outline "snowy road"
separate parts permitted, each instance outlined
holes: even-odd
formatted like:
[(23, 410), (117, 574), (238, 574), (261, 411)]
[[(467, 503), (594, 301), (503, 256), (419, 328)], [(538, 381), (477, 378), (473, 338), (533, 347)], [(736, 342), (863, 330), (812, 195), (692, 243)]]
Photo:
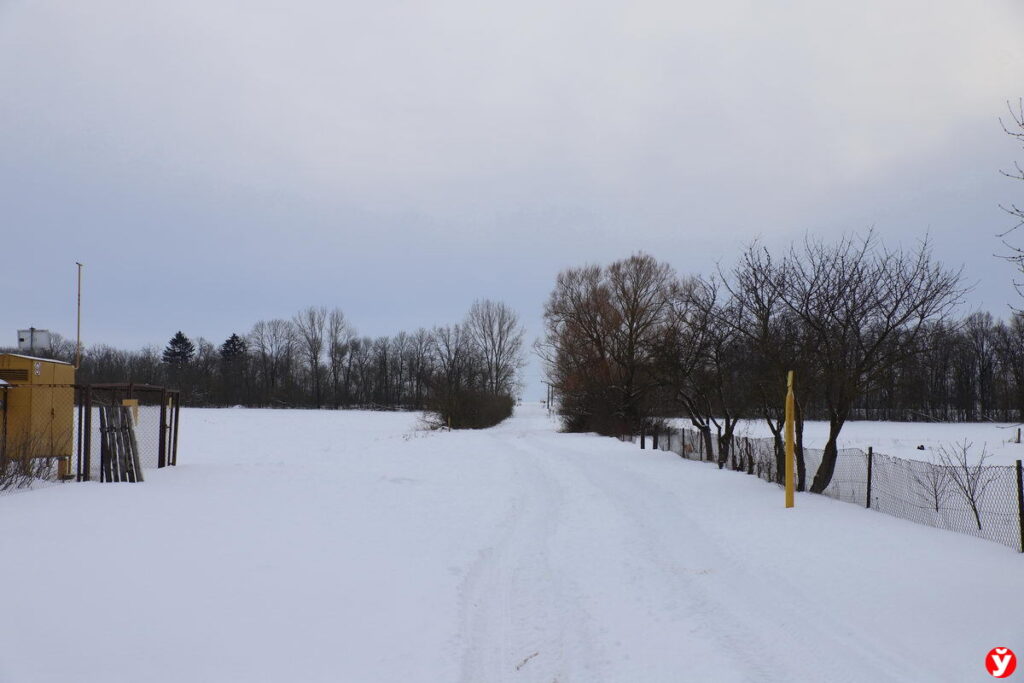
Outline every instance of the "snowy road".
[(750, 477), (595, 436), (559, 434), (541, 408), (526, 405), (515, 418), (490, 431), (427, 434), (410, 415), (303, 411), (189, 410), (183, 414), (181, 467), (151, 473), (144, 485), (74, 485), (0, 497), (0, 540), (7, 590), (0, 615), (0, 681), (425, 681), (480, 682), (987, 681), (983, 660), (989, 648), (1006, 645), (1024, 654), (1024, 557), (996, 544), (915, 525), (821, 497), (799, 495), (797, 510), (783, 510), (780, 490)]
[[(709, 530), (702, 520), (721, 504), (692, 489), (666, 485), (665, 474), (649, 460), (662, 460), (659, 453), (643, 459), (595, 451), (593, 439), (552, 434), (547, 420), (518, 420), (490, 433), (495, 451), (512, 447), (515, 497), (501, 524), (496, 546), (487, 548), (467, 585), (470, 635), (462, 679), (466, 681), (770, 681), (819, 680), (824, 671), (832, 681), (918, 680), (917, 665), (904, 654), (859, 636), (838, 619), (800, 596), (799, 587), (784, 575), (749, 565), (743, 548), (718, 537), (718, 521)], [(813, 633), (814, 647), (806, 647), (808, 635)]]

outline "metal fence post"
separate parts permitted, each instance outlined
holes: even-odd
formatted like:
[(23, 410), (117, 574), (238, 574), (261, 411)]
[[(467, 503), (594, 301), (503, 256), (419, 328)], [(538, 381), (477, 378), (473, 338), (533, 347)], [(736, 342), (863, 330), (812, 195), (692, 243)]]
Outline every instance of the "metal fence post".
[(84, 411), (83, 403), (84, 399), (79, 387), (75, 387), (75, 397), (74, 404), (77, 411), (76, 427), (77, 435), (75, 451), (76, 469), (76, 475), (75, 480), (79, 482), (82, 481), (82, 439)]
[(1016, 465), (1017, 483), (1019, 526), (1021, 539), (1021, 552), (1024, 553), (1024, 472), (1022, 472), (1022, 462), (1019, 458), (1014, 465)]
[(92, 427), (92, 386), (88, 384), (85, 388), (84, 409), (84, 432), (82, 444), (83, 448), (82, 481), (90, 481), (91, 477), (91, 459)]
[(866, 507), (870, 509), (871, 507), (872, 481), (873, 459), (873, 447), (868, 446), (867, 475), (867, 494)]
[(171, 436), (170, 463), (173, 467), (177, 465), (178, 442), (178, 437), (180, 417), (180, 410), (181, 406), (180, 399), (180, 390), (173, 392), (173, 428)]
[(168, 393), (165, 388), (161, 393), (160, 401), (159, 426), (158, 463), (158, 469), (166, 466), (167, 427), (167, 409)]

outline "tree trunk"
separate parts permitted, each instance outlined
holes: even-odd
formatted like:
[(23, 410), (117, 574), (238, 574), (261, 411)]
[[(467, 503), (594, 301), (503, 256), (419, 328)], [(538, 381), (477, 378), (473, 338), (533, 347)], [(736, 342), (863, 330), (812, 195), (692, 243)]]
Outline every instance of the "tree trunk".
[(775, 452), (776, 470), (774, 480), (780, 484), (784, 484), (785, 472), (785, 446), (783, 437), (781, 433), (774, 433), (773, 438)]
[(698, 428), (705, 447), (706, 456), (705, 460), (712, 460), (714, 457), (714, 453), (713, 444), (710, 426), (706, 425), (699, 425)]
[(797, 482), (796, 491), (801, 492), (806, 491), (806, 467), (804, 458), (803, 435), (804, 422), (801, 405), (799, 401), (795, 401), (795, 461), (797, 473)]
[(773, 430), (773, 442), (775, 458), (775, 463), (776, 469), (772, 480), (780, 484), (784, 484), (785, 462), (785, 446), (783, 437), (781, 433)]
[(720, 426), (718, 435), (719, 451), (719, 466), (721, 469), (727, 461), (731, 469), (738, 470), (733, 437), (736, 421), (727, 417), (724, 420), (724, 430)]
[(717, 440), (719, 450), (716, 462), (719, 469), (723, 469), (729, 454), (729, 446), (728, 441), (723, 438), (723, 431), (721, 426), (716, 424)]
[(845, 421), (837, 417), (833, 417), (830, 421), (829, 437), (824, 449), (821, 463), (815, 475), (811, 488), (811, 493), (823, 493), (831, 482), (834, 472), (838, 456), (837, 439)]

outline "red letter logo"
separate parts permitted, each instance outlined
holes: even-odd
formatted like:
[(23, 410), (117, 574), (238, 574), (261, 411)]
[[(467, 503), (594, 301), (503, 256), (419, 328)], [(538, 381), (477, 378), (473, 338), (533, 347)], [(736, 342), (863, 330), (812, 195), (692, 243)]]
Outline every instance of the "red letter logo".
[(1016, 657), (1011, 649), (1003, 647), (998, 647), (991, 650), (986, 657), (986, 668), (989, 674), (996, 678), (1006, 678), (1013, 674), (1016, 668)]

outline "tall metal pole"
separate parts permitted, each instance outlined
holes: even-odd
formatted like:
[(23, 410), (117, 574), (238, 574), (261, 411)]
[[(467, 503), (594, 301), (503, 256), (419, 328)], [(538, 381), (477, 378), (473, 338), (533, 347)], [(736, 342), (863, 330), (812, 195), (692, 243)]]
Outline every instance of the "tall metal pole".
[(82, 273), (83, 263), (76, 262), (78, 273), (77, 304), (77, 316), (76, 353), (75, 368), (77, 371), (80, 367), (81, 349), (81, 293)]

